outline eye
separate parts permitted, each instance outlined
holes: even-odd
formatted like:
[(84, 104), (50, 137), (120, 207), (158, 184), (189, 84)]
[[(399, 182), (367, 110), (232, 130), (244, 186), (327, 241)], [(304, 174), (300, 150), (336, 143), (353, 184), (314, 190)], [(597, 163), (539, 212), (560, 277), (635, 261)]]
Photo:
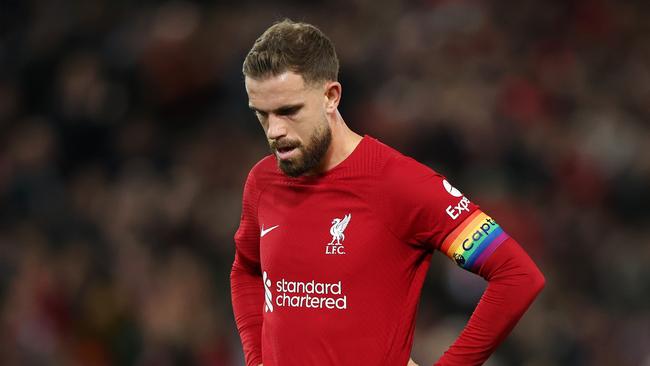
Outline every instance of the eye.
[(283, 116), (292, 116), (296, 115), (301, 108), (300, 106), (293, 106), (295, 107), (291, 107), (283, 108), (277, 111), (277, 114)]

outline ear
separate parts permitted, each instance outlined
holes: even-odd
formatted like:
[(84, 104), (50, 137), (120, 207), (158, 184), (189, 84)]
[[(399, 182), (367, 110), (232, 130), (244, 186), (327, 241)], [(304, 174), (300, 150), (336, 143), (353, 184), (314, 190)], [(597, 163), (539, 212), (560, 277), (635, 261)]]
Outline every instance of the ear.
[(335, 112), (340, 102), (342, 90), (342, 87), (340, 83), (336, 81), (326, 83), (324, 96), (325, 98), (325, 105), (326, 113), (330, 114)]

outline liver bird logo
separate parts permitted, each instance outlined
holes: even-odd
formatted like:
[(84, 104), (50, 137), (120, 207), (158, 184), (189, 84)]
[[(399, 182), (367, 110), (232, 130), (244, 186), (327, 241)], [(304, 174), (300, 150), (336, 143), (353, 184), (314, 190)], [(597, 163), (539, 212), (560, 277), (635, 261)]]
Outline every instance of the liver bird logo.
[(344, 231), (349, 224), (351, 217), (351, 213), (345, 215), (343, 219), (337, 218), (333, 219), (332, 226), (330, 230), (330, 234), (332, 235), (332, 240), (328, 245), (334, 245), (335, 240), (337, 245), (341, 245), (341, 243), (345, 238)]

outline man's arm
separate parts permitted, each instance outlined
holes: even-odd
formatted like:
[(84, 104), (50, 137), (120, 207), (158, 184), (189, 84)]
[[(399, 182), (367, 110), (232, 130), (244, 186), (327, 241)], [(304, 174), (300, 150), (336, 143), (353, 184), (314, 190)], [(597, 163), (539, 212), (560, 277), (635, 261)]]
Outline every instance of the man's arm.
[(253, 175), (249, 174), (244, 190), (240, 225), (235, 236), (236, 253), (230, 276), (231, 282), (231, 297), (235, 320), (240, 336), (247, 366), (256, 366), (262, 363), (262, 352), (261, 341), (263, 317), (264, 293), (260, 264), (259, 243), (259, 229), (257, 217), (257, 201), (259, 196)]
[(253, 270), (243, 257), (237, 252), (231, 273), (231, 296), (236, 325), (239, 332), (244, 351), (247, 366), (256, 366), (262, 363), (261, 340), (264, 291), (261, 276)]
[(501, 342), (510, 332), (544, 286), (545, 280), (541, 272), (522, 248), (512, 238), (508, 238), (496, 249), (479, 269), (477, 273), (488, 281), (488, 285), (468, 323), (454, 344), (449, 348), (435, 365), (445, 366), (458, 365), (466, 366), (483, 364)]
[(375, 201), (378, 210), (387, 217), (392, 230), (407, 243), (439, 250), (461, 267), (488, 279), (488, 286), (467, 325), (457, 340), (441, 358), (436, 365), (480, 365), (487, 359), (514, 326), (544, 285), (544, 278), (536, 266), (524, 251), (499, 225), (445, 178), (431, 169), (403, 155), (395, 155), (386, 165), (381, 175), (381, 193), (388, 198)]

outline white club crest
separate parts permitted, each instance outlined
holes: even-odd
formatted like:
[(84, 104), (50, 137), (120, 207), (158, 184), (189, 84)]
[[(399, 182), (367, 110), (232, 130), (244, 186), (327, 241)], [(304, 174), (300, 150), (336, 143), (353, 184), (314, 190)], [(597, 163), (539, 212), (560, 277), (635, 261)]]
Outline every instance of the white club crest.
[(343, 219), (336, 218), (332, 220), (332, 225), (330, 229), (330, 233), (332, 236), (332, 240), (328, 245), (334, 245), (335, 240), (337, 245), (341, 245), (341, 242), (345, 240), (344, 231), (348, 225), (351, 219), (351, 214), (346, 214)]

